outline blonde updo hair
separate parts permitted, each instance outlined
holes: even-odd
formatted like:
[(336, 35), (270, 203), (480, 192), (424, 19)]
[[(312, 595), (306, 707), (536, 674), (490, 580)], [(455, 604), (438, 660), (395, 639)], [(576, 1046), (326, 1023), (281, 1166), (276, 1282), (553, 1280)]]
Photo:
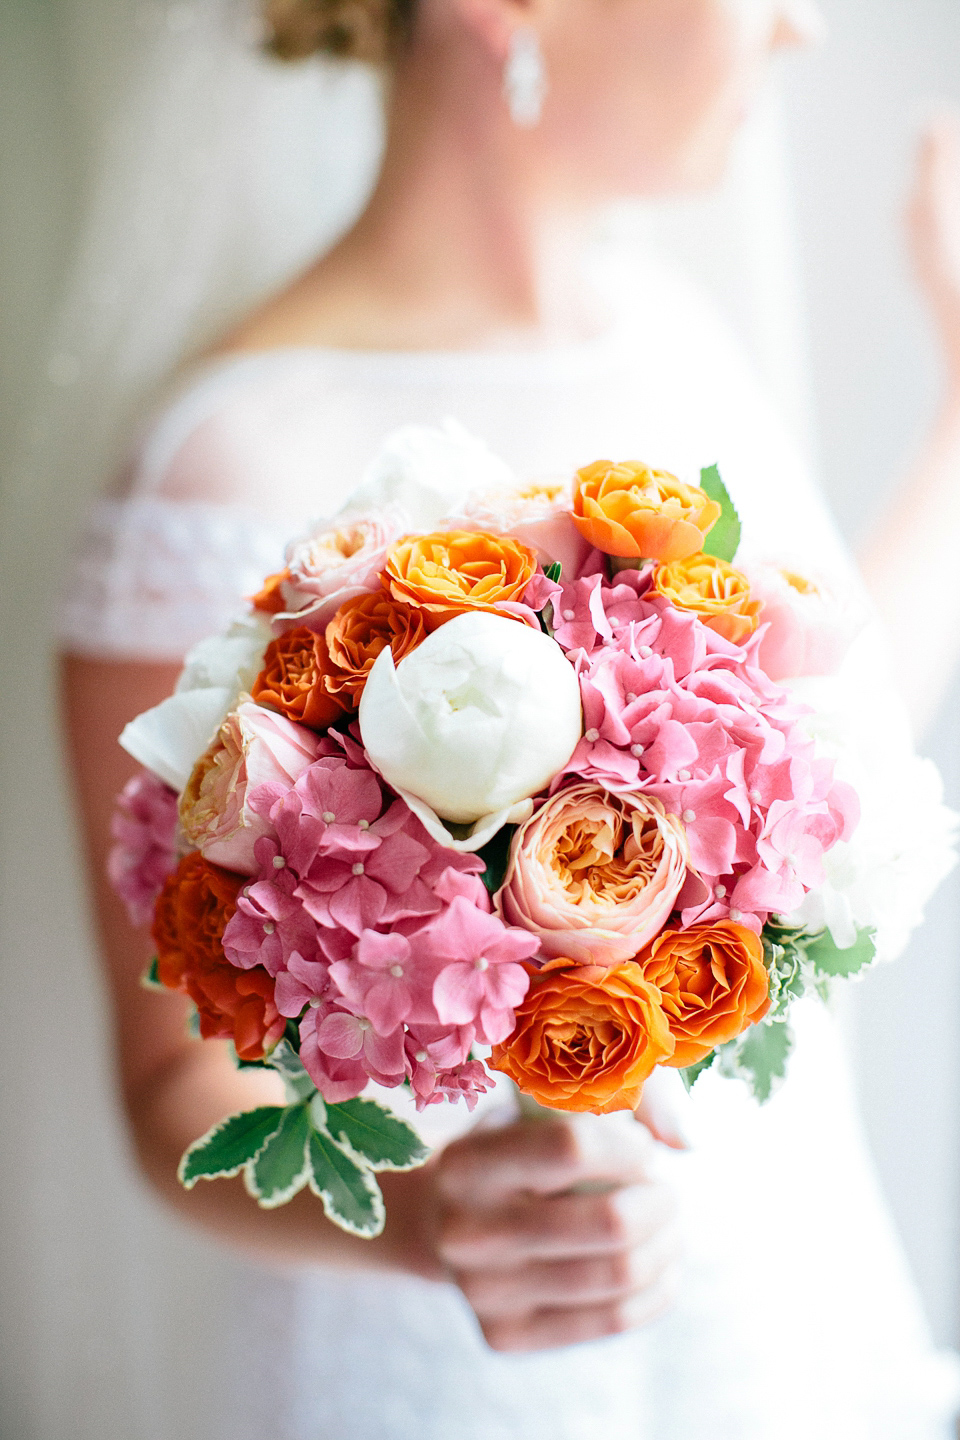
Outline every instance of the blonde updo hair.
[(387, 63), (394, 58), (410, 34), (415, 0), (265, 0), (265, 16), (268, 28), (267, 48), (273, 55), (286, 60), (300, 59), (318, 53), (379, 64)]

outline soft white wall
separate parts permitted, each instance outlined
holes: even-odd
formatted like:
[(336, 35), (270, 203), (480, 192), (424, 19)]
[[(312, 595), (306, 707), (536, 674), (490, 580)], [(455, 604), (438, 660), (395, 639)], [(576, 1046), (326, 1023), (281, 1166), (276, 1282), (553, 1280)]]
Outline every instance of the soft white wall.
[[(859, 539), (932, 416), (938, 381), (935, 352), (912, 286), (899, 222), (919, 123), (937, 96), (960, 100), (960, 4), (952, 0), (821, 0), (830, 26), (830, 40), (819, 54), (790, 62), (786, 111), (807, 309), (808, 345), (820, 473), (849, 538)], [(854, 1016), (862, 1103), (878, 1166), (938, 1337), (956, 1344), (960, 1332), (960, 876), (937, 896), (922, 933), (900, 965), (870, 975), (855, 996)], [(957, 688), (924, 746), (942, 766), (951, 802), (960, 808), (960, 692)]]

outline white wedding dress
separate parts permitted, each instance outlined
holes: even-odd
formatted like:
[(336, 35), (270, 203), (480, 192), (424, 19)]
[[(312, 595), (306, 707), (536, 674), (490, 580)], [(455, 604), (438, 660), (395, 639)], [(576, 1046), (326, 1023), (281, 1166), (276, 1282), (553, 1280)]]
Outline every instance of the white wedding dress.
[[(812, 1005), (797, 1015), (798, 1045), (787, 1082), (762, 1110), (734, 1083), (707, 1076), (695, 1090), (688, 1119), (698, 1141), (689, 1155), (662, 1157), (682, 1199), (689, 1252), (682, 1291), (672, 1313), (642, 1333), (555, 1352), (513, 1358), (489, 1352), (459, 1291), (413, 1279), (313, 1272), (287, 1276), (250, 1271), (245, 1292), (222, 1318), (230, 1375), (215, 1406), (221, 1425), (207, 1440), (642, 1440), (947, 1440), (958, 1394), (953, 1357), (934, 1353), (866, 1154), (836, 1029), (825, 1011)], [(825, 508), (725, 331), (677, 279), (651, 269), (638, 293), (620, 294), (617, 321), (598, 339), (570, 348), (530, 353), (372, 354), (301, 348), (216, 360), (189, 376), (146, 432), (121, 483), (93, 515), (63, 611), (63, 643), (71, 651), (109, 657), (178, 658), (196, 640), (216, 629), (281, 561), (284, 542), (308, 519), (336, 510), (387, 432), (403, 424), (456, 418), (526, 478), (561, 475), (599, 457), (642, 458), (695, 479), (700, 466), (718, 462), (743, 517), (746, 548), (849, 574), (850, 563)], [(443, 1117), (462, 1127), (472, 1122), (464, 1110)]]

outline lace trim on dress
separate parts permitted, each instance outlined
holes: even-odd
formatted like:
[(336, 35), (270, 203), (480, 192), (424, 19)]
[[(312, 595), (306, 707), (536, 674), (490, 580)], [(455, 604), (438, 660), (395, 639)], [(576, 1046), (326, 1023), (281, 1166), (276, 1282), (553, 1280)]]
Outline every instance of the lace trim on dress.
[(173, 501), (151, 496), (133, 496), (122, 499), (101, 499), (95, 507), (75, 555), (70, 585), (62, 601), (58, 628), (62, 646), (71, 652), (104, 658), (178, 660), (198, 641), (223, 629), (238, 611), (238, 598), (258, 590), (267, 574), (282, 567), (284, 550), (293, 530), (289, 518), (282, 521), (242, 507)]

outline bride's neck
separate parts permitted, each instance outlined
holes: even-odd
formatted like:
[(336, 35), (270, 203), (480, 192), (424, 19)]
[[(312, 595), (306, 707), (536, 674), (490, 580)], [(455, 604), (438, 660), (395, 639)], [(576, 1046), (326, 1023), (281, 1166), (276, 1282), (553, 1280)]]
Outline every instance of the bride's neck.
[(583, 337), (598, 326), (583, 292), (582, 265), (587, 216), (546, 196), (534, 137), (513, 127), (499, 92), (499, 75), (477, 73), (475, 51), (468, 66), (421, 51), (411, 54), (396, 77), (391, 98), (387, 148), (378, 184), (364, 213), (345, 237), (283, 298), (272, 319), (298, 334), (296, 342), (364, 349), (445, 349), (558, 343)]

